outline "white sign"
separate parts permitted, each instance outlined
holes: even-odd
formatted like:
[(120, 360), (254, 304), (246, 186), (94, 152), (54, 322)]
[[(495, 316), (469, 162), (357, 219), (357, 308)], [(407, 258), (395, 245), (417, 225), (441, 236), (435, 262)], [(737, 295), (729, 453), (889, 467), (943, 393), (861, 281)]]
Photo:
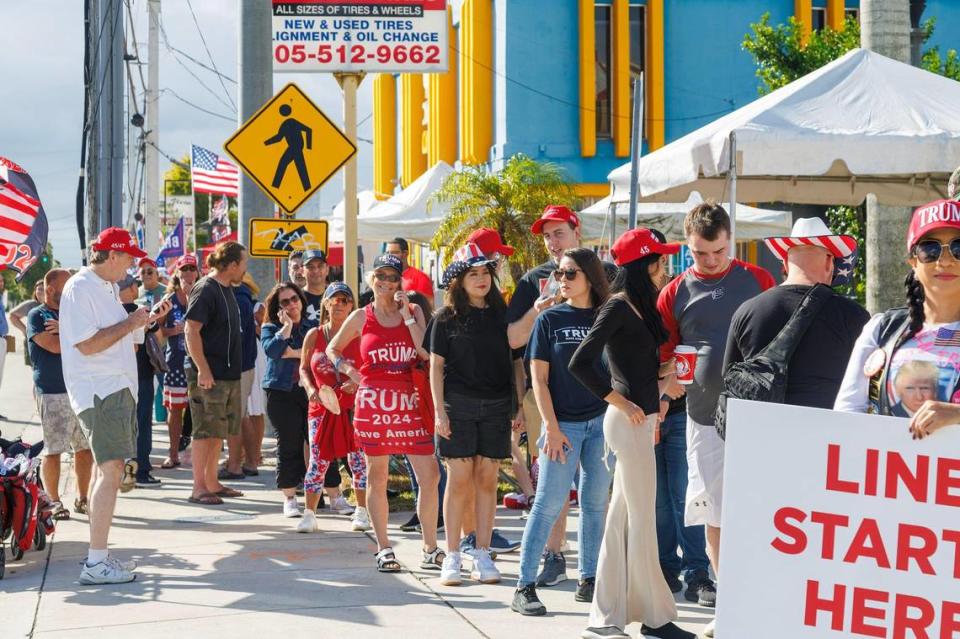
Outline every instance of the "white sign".
[(448, 68), (448, 25), (446, 0), (273, 0), (273, 52), (275, 72), (445, 72)]
[(717, 613), (717, 638), (724, 639), (764, 637), (818, 639), (856, 637), (953, 639), (960, 636), (960, 426), (947, 427), (920, 441), (911, 440), (905, 419), (731, 400), (725, 462), (721, 547), (721, 593)]

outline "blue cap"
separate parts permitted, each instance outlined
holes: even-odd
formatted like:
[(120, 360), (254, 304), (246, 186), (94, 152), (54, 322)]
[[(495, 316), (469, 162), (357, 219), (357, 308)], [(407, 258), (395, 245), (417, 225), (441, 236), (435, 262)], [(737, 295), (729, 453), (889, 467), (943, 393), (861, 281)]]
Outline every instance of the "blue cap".
[(319, 259), (327, 263), (327, 257), (323, 250), (317, 249), (311, 249), (309, 250), (303, 251), (302, 259), (302, 263), (305, 265), (314, 259)]
[(353, 300), (354, 296), (352, 290), (346, 283), (337, 281), (329, 284), (324, 293), (322, 298), (324, 301), (332, 297), (337, 294), (344, 294), (348, 296)]
[(390, 254), (383, 254), (374, 259), (373, 265), (373, 270), (377, 270), (383, 268), (391, 268), (402, 274), (403, 267), (402, 266), (402, 261), (397, 256)]

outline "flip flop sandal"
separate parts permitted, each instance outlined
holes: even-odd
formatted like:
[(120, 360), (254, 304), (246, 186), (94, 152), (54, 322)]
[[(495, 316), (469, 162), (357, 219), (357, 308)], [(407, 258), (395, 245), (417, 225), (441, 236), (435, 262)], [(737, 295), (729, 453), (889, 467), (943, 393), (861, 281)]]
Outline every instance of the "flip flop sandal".
[(172, 469), (180, 466), (181, 464), (180, 460), (174, 461), (168, 458), (161, 464), (160, 469)]
[(190, 503), (205, 505), (220, 505), (224, 503), (216, 494), (206, 493), (199, 496), (190, 496), (187, 501)]
[(242, 471), (238, 473), (233, 473), (228, 470), (224, 467), (218, 471), (218, 479), (235, 480), (243, 480), (246, 476)]
[(62, 502), (54, 502), (51, 516), (55, 520), (70, 520), (70, 514), (69, 510), (64, 507)]
[(382, 573), (396, 573), (401, 571), (401, 567), (395, 556), (393, 549), (390, 546), (381, 550), (375, 555), (377, 562), (377, 570)]
[(259, 474), (258, 469), (254, 468), (241, 467), (242, 473), (246, 476), (258, 476)]
[(77, 497), (74, 503), (74, 511), (79, 514), (88, 514), (88, 502), (87, 498), (83, 498)]
[(213, 494), (219, 497), (223, 497), (234, 498), (243, 496), (243, 492), (227, 487), (226, 487), (221, 490)]

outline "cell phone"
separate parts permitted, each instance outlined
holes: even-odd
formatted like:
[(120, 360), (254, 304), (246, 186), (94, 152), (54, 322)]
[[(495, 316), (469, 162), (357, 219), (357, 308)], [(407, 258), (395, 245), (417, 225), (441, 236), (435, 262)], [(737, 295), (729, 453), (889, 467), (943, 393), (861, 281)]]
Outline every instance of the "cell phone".
[(150, 314), (152, 315), (157, 314), (159, 310), (166, 300), (167, 299), (162, 299), (153, 306), (150, 310)]

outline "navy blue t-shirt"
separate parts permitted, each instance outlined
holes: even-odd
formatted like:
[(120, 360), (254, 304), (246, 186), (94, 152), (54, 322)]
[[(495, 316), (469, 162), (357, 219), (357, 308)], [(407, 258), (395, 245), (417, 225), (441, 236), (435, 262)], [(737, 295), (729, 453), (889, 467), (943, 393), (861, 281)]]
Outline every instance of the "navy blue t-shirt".
[[(565, 302), (543, 311), (536, 319), (527, 348), (528, 358), (549, 362), (550, 366), (548, 381), (554, 411), (559, 421), (586, 421), (603, 413), (606, 409), (606, 402), (598, 398), (579, 382), (568, 370), (568, 365), (574, 353), (590, 331), (595, 317), (595, 309), (576, 308)], [(599, 374), (610, 376), (602, 359), (597, 358), (595, 365)]]
[(44, 305), (40, 305), (30, 311), (26, 319), (28, 347), (33, 367), (33, 380), (38, 393), (43, 394), (61, 394), (67, 392), (63, 378), (61, 357), (60, 353), (53, 353), (41, 347), (34, 342), (33, 337), (45, 332), (45, 321), (50, 320), (59, 320), (59, 312)]

